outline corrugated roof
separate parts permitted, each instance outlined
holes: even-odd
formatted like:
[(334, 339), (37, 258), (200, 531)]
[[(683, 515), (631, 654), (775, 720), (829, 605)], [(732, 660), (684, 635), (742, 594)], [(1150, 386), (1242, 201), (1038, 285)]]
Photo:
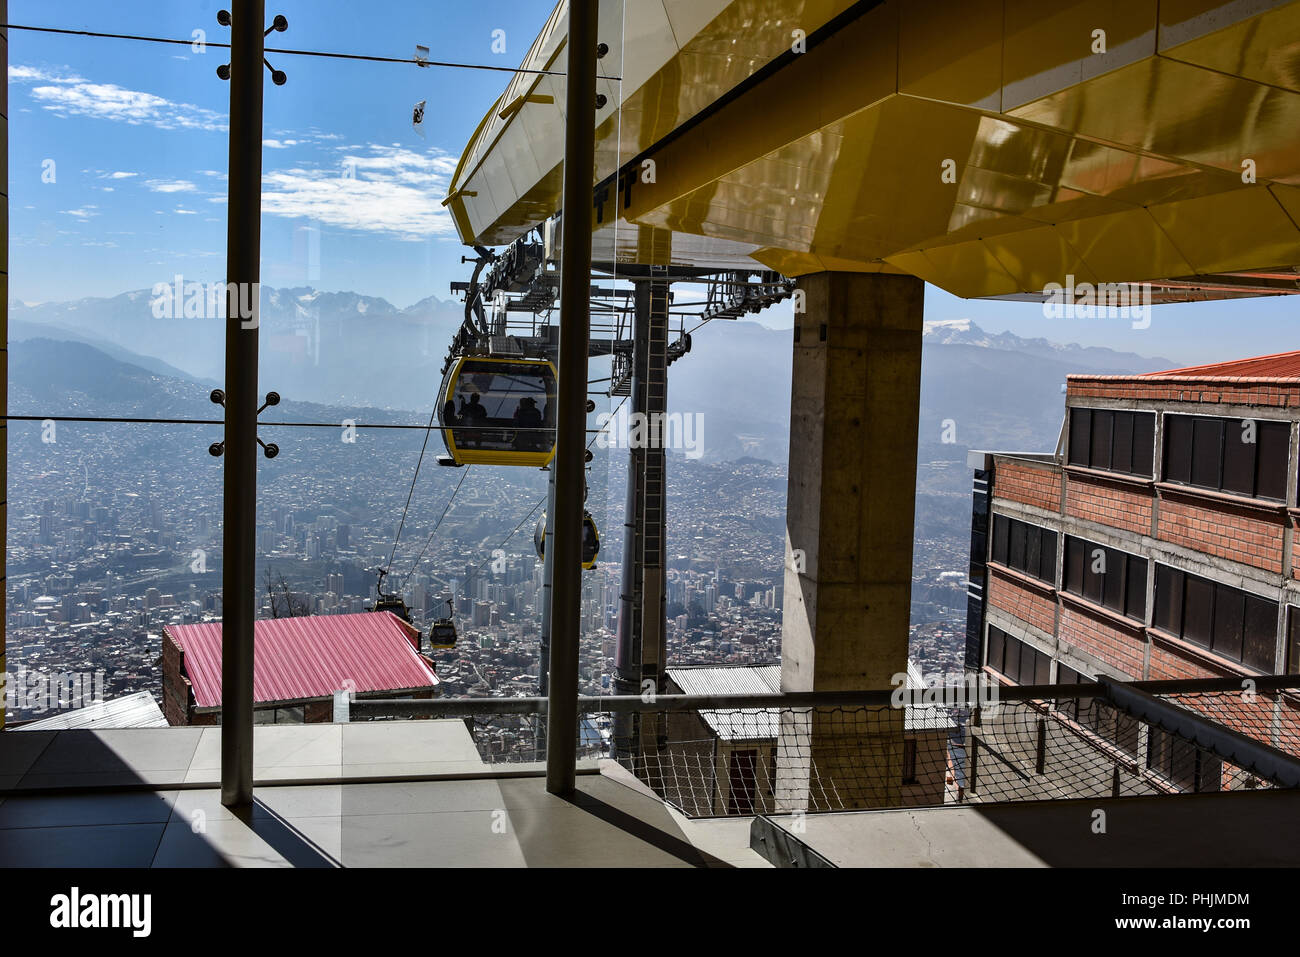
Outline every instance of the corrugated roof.
[[(712, 695), (735, 694), (775, 694), (780, 692), (780, 665), (766, 666), (736, 666), (668, 668), (666, 674), (686, 694)], [(705, 709), (698, 712), (701, 719), (722, 740), (770, 739), (776, 737), (779, 729), (779, 709), (745, 709), (722, 711)]]
[(1300, 351), (1287, 352), (1156, 372), (1148, 373), (1142, 377), (1161, 377), (1230, 378), (1300, 378)]
[[(259, 620), (255, 623), (254, 700), (260, 703), (327, 697), (346, 688), (359, 693), (433, 688), (440, 682), (429, 665), (421, 658), (411, 640), (412, 628), (387, 611), (325, 616), (315, 616)], [(221, 701), (221, 623), (214, 622), (188, 625), (167, 625), (164, 629), (185, 652), (185, 669), (199, 707), (217, 707)]]
[(167, 727), (168, 723), (152, 695), (146, 691), (100, 702), (16, 726), (12, 730), (17, 731), (75, 729), (109, 729)]

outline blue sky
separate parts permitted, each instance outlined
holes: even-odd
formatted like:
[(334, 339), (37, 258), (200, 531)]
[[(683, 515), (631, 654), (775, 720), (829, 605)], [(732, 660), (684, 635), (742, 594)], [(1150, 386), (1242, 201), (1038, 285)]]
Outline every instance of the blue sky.
[[(228, 85), (214, 73), (229, 51), (11, 31), (10, 40), (11, 297), (29, 302), (109, 295), (168, 281), (174, 273), (209, 282), (224, 273)], [(273, 65), (289, 74), (285, 87), (265, 86), (263, 281), (270, 285), (307, 285), (383, 296), (402, 307), (431, 294), (448, 299), (447, 282), (465, 277), (461, 247), (440, 204), (460, 150), (509, 77), (501, 73), (270, 55)], [(344, 2), (340, 0), (271, 0), (266, 15), (285, 14), (290, 30), (267, 38), (270, 46), (410, 57), (422, 43), (432, 59), (516, 67), (551, 10), (550, 2)], [(229, 32), (215, 21), (219, 2), (102, 4), (72, 0), (10, 0), (10, 23), (189, 38), (200, 28), (213, 43), (227, 41)], [(413, 104), (428, 100), (423, 138), (410, 124)], [(350, 161), (357, 185), (341, 193), (336, 185)], [(505, 54), (492, 52), (492, 31), (505, 29)], [(320, 230), (317, 259), (308, 231), (315, 223)], [(41, 181), (53, 160), (54, 183)]]
[[(169, 281), (175, 273), (206, 282), (224, 273), (227, 85), (214, 74), (227, 51), (12, 31), (10, 39), (11, 297), (30, 302), (110, 295)], [(288, 73), (287, 86), (265, 88), (263, 281), (270, 285), (357, 291), (404, 306), (430, 295), (449, 298), (448, 282), (468, 276), (459, 243), (440, 202), (460, 151), (507, 79), (507, 74), (271, 55), (272, 64)], [(515, 67), (550, 12), (551, 0), (442, 2), (271, 0), (266, 13), (286, 15), (290, 29), (267, 40), (273, 46), (410, 57), (417, 43), (430, 47), (430, 58)], [(1299, 348), (1300, 300), (1288, 298), (1156, 307), (1149, 329), (1135, 330), (1123, 319), (1047, 319), (1038, 305), (961, 300), (929, 287), (925, 311), (929, 319), (970, 318), (986, 329), (1167, 357), (1182, 364)], [(210, 41), (225, 41), (229, 32), (215, 23), (219, 2), (106, 4), (84, 0), (9, 0), (10, 22), (186, 38), (201, 28)], [(412, 106), (428, 100), (423, 138), (411, 126)], [(774, 327), (789, 327), (789, 310), (777, 307), (761, 320)], [(350, 164), (356, 185), (340, 192), (337, 182)], [(505, 53), (493, 52), (493, 30), (505, 30)], [(41, 181), (53, 161), (54, 183)]]

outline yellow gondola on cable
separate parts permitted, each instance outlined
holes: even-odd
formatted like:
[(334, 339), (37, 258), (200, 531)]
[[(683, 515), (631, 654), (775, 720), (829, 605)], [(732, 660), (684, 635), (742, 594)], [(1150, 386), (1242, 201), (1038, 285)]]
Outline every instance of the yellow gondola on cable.
[[(590, 513), (584, 510), (583, 523), (583, 539), (582, 568), (589, 571), (596, 567), (596, 559), (600, 546), (600, 539), (597, 527)], [(544, 555), (546, 535), (546, 515), (544, 512), (535, 527), (534, 536), (534, 542), (538, 557), (544, 559)]]
[(549, 360), (461, 355), (450, 362), (438, 395), (437, 414), (448, 455), (439, 457), (439, 464), (460, 466), (476, 464), (543, 467), (550, 463), (555, 447), (556, 368)]
[(454, 621), (450, 616), (453, 609), (453, 599), (446, 599), (448, 606), (448, 617), (438, 619), (434, 621), (430, 628), (429, 635), (429, 644), (431, 649), (444, 650), (454, 648), (457, 640), (457, 633)]

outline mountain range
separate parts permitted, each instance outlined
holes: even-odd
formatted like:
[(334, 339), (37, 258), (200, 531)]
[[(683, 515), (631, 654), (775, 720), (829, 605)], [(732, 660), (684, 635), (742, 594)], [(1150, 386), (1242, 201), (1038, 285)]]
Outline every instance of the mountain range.
[[(152, 314), (150, 291), (140, 290), (110, 298), (30, 305), (11, 303), (11, 410), (13, 414), (67, 414), (72, 409), (97, 409), (106, 414), (199, 414), (214, 417), (206, 395), (223, 380), (224, 324), (219, 318), (159, 319)], [(384, 299), (354, 293), (262, 287), (259, 389), (279, 391), (289, 408), (320, 406), (322, 415), (368, 408), (420, 420), (435, 401), (446, 346), (461, 321), (462, 305), (432, 297), (400, 310)], [(1054, 448), (1063, 414), (1062, 384), (1070, 373), (1141, 373), (1175, 365), (1165, 359), (985, 331), (969, 320), (927, 321), (923, 338), (920, 462), (963, 461), (967, 447), (1040, 450)], [(782, 462), (787, 456), (792, 333), (749, 322), (717, 320), (695, 331), (692, 351), (670, 367), (669, 411), (703, 414), (705, 458), (719, 462), (747, 456)], [(592, 377), (605, 376), (600, 360), (592, 360)]]

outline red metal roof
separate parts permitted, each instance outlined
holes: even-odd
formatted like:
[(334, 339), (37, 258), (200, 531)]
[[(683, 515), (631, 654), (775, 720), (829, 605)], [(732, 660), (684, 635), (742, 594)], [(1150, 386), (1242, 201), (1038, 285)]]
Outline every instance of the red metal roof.
[[(258, 620), (254, 625), (254, 700), (259, 703), (326, 697), (345, 688), (359, 693), (433, 688), (440, 682), (429, 665), (418, 653), (411, 637), (417, 633), (395, 615), (388, 611)], [(184, 651), (184, 666), (199, 707), (221, 706), (221, 664), (222, 626), (217, 622), (186, 625), (167, 625), (164, 629)]]
[(1223, 378), (1291, 378), (1300, 377), (1300, 351), (1288, 352), (1150, 373), (1143, 377), (1168, 377), (1172, 376), (1214, 379)]

